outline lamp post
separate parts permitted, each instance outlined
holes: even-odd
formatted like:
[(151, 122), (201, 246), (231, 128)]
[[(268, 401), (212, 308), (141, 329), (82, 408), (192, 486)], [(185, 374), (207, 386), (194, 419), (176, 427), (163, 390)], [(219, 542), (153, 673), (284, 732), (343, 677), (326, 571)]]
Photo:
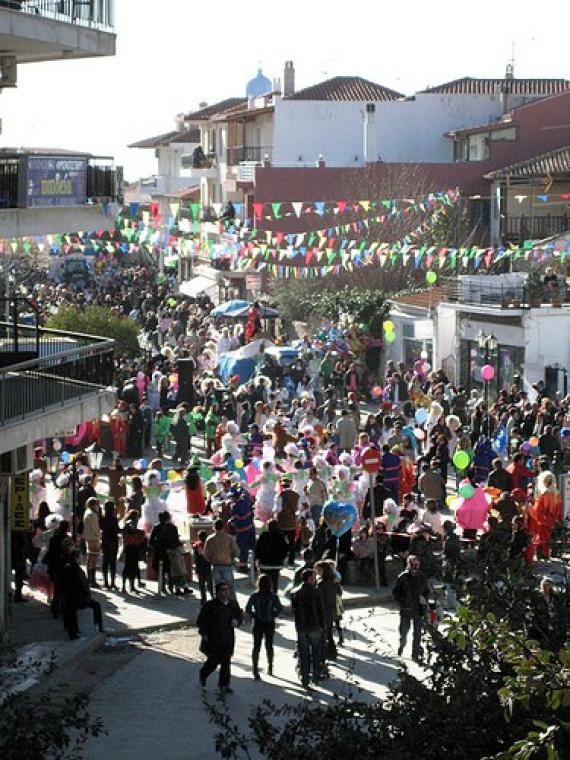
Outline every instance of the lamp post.
[[(497, 350), (498, 344), (497, 338), (492, 334), (488, 335), (481, 331), (477, 337), (477, 340), (480, 350), (484, 352), (484, 359), (485, 365), (489, 365), (490, 355)], [(490, 384), (494, 373), (489, 377), (483, 376), (485, 395), (485, 402), (487, 417), (489, 417), (489, 406)], [(489, 434), (489, 429), (487, 429), (487, 434)]]

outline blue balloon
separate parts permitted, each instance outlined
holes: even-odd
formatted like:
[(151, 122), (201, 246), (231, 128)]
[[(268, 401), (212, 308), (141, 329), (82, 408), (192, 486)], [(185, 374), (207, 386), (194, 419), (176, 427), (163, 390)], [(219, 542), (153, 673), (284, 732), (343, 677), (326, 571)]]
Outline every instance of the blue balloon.
[(148, 463), (146, 459), (142, 458), (139, 461), (139, 465), (140, 469), (145, 469), (148, 467)]
[(415, 419), (418, 425), (421, 425), (425, 423), (428, 417), (428, 412), (424, 407), (419, 407), (415, 413)]
[(334, 501), (329, 501), (323, 506), (322, 514), (327, 525), (333, 534), (338, 538), (351, 529), (357, 518), (357, 511), (353, 504), (341, 503)]
[(565, 427), (561, 429), (561, 435), (563, 438), (567, 438), (570, 437), (570, 427)]
[(69, 463), (70, 457), (70, 456), (69, 452), (65, 451), (61, 453), (61, 461), (65, 464)]

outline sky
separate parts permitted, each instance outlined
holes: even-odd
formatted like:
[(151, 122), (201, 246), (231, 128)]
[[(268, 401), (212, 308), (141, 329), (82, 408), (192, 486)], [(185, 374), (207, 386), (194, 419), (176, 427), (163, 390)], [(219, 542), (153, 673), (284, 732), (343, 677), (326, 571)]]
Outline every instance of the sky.
[(285, 60), (294, 60), (297, 89), (340, 75), (358, 75), (409, 95), (426, 87), (465, 76), (502, 77), (514, 51), (515, 77), (570, 77), (566, 24), (557, 23), (566, 0), (546, 0), (532, 4), (526, 0), (479, 0), (475, 3), (416, 0), (342, 0), (290, 0), (286, 3), (220, 0), (211, 7), (186, 0), (116, 0), (117, 55), (105, 58), (20, 65), (16, 90), (5, 89), (0, 96), (1, 146), (59, 147), (112, 157), (125, 167), (125, 178), (129, 181), (152, 174), (157, 166), (152, 152), (126, 148), (129, 143), (174, 129), (175, 114), (195, 110), (201, 100), (210, 104), (225, 98), (245, 95), (246, 84), (260, 65), (269, 78), (281, 77)]

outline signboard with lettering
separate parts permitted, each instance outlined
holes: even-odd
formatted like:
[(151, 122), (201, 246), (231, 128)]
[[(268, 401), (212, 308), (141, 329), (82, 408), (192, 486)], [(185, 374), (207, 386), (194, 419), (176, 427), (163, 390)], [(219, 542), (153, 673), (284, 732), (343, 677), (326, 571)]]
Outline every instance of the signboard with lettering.
[(78, 157), (28, 156), (27, 161), (25, 200), (25, 206), (30, 207), (73, 206), (82, 205), (86, 202), (87, 184), (87, 159)]
[(30, 510), (29, 497), (29, 473), (25, 472), (12, 476), (11, 480), (10, 511), (10, 528), (12, 531), (25, 532), (29, 531), (30, 527), (29, 510)]
[(246, 273), (246, 290), (254, 292), (261, 290), (262, 284), (262, 273)]

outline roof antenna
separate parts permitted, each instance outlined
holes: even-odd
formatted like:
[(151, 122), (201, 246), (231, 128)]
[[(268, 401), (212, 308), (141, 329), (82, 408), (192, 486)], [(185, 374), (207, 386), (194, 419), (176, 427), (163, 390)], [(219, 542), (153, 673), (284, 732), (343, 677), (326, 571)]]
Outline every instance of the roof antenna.
[(506, 67), (505, 78), (510, 79), (514, 79), (515, 50), (515, 42), (513, 40), (511, 50), (511, 57), (509, 62)]

